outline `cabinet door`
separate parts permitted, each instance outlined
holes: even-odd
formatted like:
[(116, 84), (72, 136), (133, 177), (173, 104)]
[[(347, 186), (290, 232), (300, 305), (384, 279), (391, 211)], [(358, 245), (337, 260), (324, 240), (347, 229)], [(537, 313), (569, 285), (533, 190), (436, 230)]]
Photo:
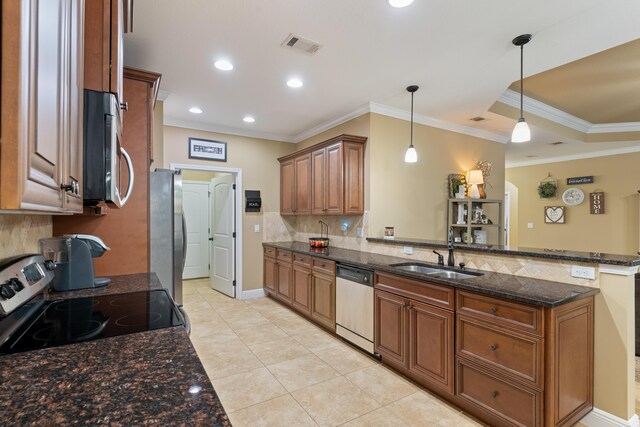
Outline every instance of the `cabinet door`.
[(324, 210), (326, 214), (343, 214), (344, 190), (342, 148), (342, 143), (326, 147), (325, 174), (324, 186), (325, 190), (325, 203)]
[(280, 187), (280, 213), (283, 215), (290, 214), (294, 214), (295, 210), (295, 198), (294, 194), (295, 168), (293, 159), (281, 162), (280, 169), (280, 176), (281, 180)]
[(335, 330), (335, 276), (326, 275), (326, 274), (313, 273), (312, 280), (312, 285), (311, 316), (325, 326), (332, 330)]
[(409, 370), (414, 374), (428, 383), (444, 389), (449, 393), (454, 394), (454, 334), (454, 313), (411, 300), (409, 312)]
[(362, 215), (364, 211), (364, 146), (361, 144), (350, 143), (344, 142), (344, 215)]
[(376, 289), (375, 294), (375, 330), (374, 343), (376, 352), (382, 355), (383, 361), (402, 367), (407, 367), (407, 312), (408, 300)]
[(292, 295), (292, 265), (289, 263), (285, 263), (277, 262), (277, 276), (276, 296), (285, 302), (291, 305)]
[(275, 259), (265, 256), (263, 262), (263, 285), (266, 291), (274, 294), (276, 293), (277, 273), (277, 267)]
[(309, 154), (308, 154), (294, 158), (295, 172), (295, 214), (307, 214), (311, 213), (311, 155)]
[(326, 151), (324, 148), (312, 152), (311, 155), (312, 171), (311, 188), (311, 210), (313, 214), (324, 214), (325, 208), (325, 177), (326, 169), (325, 167)]
[(292, 303), (293, 307), (310, 316), (311, 310), (311, 270), (308, 268), (300, 266), (294, 264), (293, 269), (293, 290)]

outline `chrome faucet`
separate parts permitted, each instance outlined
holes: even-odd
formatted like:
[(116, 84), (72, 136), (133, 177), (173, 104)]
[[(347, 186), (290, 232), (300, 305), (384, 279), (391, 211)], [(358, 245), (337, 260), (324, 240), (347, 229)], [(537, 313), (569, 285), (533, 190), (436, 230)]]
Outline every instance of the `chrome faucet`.
[(454, 234), (453, 227), (449, 227), (448, 238), (448, 260), (447, 265), (452, 267), (455, 266), (454, 251)]

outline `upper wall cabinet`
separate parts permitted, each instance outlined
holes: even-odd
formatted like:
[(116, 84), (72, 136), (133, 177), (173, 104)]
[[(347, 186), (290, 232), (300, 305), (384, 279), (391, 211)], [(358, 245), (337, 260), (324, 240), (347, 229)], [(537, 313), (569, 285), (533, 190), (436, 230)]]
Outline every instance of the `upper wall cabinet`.
[(0, 173), (0, 210), (30, 212), (67, 213), (82, 211), (82, 138), (83, 72), (83, 0), (2, 0), (1, 72)]
[(339, 136), (286, 156), (279, 159), (281, 167), (281, 215), (287, 215), (362, 215), (364, 211), (364, 152), (366, 137), (343, 134)]
[(118, 102), (124, 107), (126, 105), (122, 95), (123, 85), (123, 32), (132, 28), (132, 0), (92, 0), (86, 2), (85, 19), (85, 71), (84, 76), (86, 89), (102, 92), (110, 92), (117, 95)]

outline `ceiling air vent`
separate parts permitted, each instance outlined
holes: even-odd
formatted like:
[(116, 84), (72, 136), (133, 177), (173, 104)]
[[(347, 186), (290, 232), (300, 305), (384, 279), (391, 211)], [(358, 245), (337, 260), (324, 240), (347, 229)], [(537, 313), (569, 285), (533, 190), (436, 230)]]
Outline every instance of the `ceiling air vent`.
[(564, 142), (562, 141), (557, 141), (549, 143), (550, 145), (554, 145), (555, 146), (564, 144)]
[(486, 120), (485, 118), (478, 116), (470, 118), (471, 122), (472, 121), (478, 122)]
[(318, 43), (311, 40), (307, 39), (291, 34), (290, 33), (281, 45), (283, 47), (311, 55), (315, 54), (322, 46)]

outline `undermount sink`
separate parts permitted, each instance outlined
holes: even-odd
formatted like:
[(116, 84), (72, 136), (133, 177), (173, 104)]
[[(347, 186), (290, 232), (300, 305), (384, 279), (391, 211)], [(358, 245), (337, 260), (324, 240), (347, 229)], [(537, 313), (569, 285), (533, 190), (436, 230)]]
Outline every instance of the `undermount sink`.
[(481, 273), (461, 272), (432, 267), (420, 264), (393, 264), (390, 266), (400, 270), (424, 274), (435, 277), (441, 277), (451, 279), (466, 279), (475, 277), (483, 275)]

